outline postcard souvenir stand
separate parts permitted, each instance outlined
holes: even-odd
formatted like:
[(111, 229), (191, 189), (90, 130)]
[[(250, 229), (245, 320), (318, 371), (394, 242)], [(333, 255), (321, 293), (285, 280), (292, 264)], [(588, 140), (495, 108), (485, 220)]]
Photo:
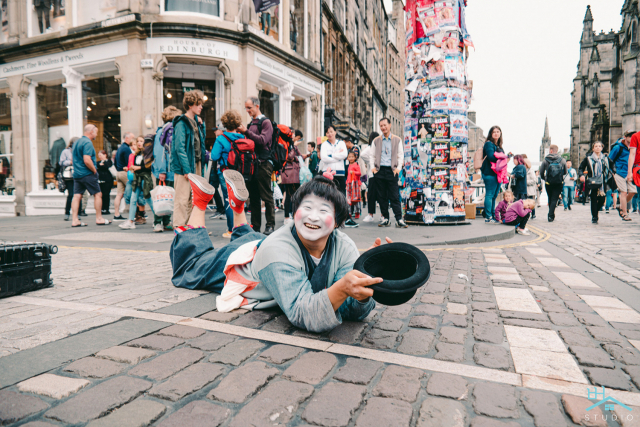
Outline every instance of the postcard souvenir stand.
[(467, 113), (473, 85), (467, 79), (466, 61), (472, 42), (466, 28), (465, 15), (467, 0), (407, 0), (405, 8), (406, 20), (406, 41), (404, 151), (404, 170), (401, 194), (406, 221), (415, 224), (465, 223), (465, 189), (467, 181), (468, 155), (468, 126)]

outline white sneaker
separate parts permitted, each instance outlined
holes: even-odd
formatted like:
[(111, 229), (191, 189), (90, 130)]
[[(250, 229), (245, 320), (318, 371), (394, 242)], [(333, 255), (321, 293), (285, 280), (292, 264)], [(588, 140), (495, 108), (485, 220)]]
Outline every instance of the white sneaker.
[(156, 224), (154, 227), (153, 231), (156, 232), (163, 232), (164, 228), (162, 224)]
[(128, 220), (118, 226), (122, 229), (128, 230), (131, 230), (136, 228), (135, 224), (131, 221)]
[(368, 214), (363, 220), (365, 222), (373, 222), (374, 220), (374, 219), (373, 215)]
[(531, 234), (525, 229), (516, 228), (516, 233), (527, 236)]

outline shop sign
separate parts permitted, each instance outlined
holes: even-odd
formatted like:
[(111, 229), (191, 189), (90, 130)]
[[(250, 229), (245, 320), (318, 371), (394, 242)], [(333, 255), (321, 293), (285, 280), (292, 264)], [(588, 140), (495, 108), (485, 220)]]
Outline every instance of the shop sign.
[(237, 61), (239, 57), (239, 51), (237, 46), (231, 44), (210, 40), (186, 38), (159, 37), (157, 38), (147, 38), (147, 54), (157, 54), (190, 55), (227, 59)]
[(74, 66), (128, 55), (128, 40), (119, 41), (83, 48), (55, 53), (47, 55), (23, 60), (0, 65), (0, 78), (5, 78), (10, 76), (27, 74), (33, 74), (56, 69), (60, 69), (65, 66)]
[(345, 131), (345, 132), (349, 131), (350, 127), (350, 125), (349, 121), (336, 121), (331, 124), (335, 127), (337, 131)]
[(277, 77), (279, 77), (292, 83), (296, 86), (304, 88), (318, 94), (322, 94), (322, 84), (296, 71), (289, 68), (258, 52), (254, 52), (254, 64), (264, 71)]
[(101, 28), (105, 28), (126, 23), (133, 22), (136, 20), (136, 14), (131, 14), (123, 16), (105, 20), (101, 22)]

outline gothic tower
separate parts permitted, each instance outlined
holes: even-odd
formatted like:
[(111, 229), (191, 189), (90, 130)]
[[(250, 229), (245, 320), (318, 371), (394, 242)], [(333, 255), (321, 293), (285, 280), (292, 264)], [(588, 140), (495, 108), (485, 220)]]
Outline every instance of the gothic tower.
[(548, 116), (545, 120), (545, 127), (541, 145), (540, 148), (540, 161), (543, 161), (546, 155), (549, 151), (549, 148), (551, 144), (551, 140), (549, 131), (548, 120)]

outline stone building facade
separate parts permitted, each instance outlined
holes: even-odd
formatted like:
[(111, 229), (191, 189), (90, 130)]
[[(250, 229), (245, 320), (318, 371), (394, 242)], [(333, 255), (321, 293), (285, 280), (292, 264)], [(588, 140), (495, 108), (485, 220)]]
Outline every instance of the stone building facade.
[(606, 152), (626, 129), (640, 129), (640, 47), (638, 43), (638, 22), (640, 13), (638, 0), (625, 0), (621, 11), (622, 23), (620, 31), (596, 34), (593, 28), (593, 15), (588, 6), (583, 23), (583, 30), (580, 42), (580, 60), (572, 94), (571, 159), (574, 164), (584, 157), (593, 142), (598, 140), (604, 142)]
[[(404, 38), (404, 23), (401, 12), (403, 5), (401, 0), (394, 0), (393, 10), (396, 18), (389, 17), (381, 0), (374, 1), (350, 0), (323, 0), (322, 30), (324, 70), (332, 79), (325, 87), (325, 129), (330, 124), (337, 125), (339, 137), (348, 137), (368, 143), (369, 132), (378, 130), (378, 122), (389, 111), (391, 99), (397, 111), (402, 111), (403, 97), (393, 98), (389, 92), (389, 74), (398, 75), (398, 70), (404, 70), (404, 60), (399, 60), (400, 55), (395, 53), (393, 63), (389, 63), (389, 26), (392, 22), (396, 31), (393, 49), (404, 52), (404, 48), (398, 49), (397, 39)], [(401, 86), (395, 85), (395, 91), (404, 86), (403, 80)], [(397, 132), (403, 128), (396, 126)]]
[[(91, 123), (98, 127), (99, 135), (94, 143), (96, 150), (105, 149), (109, 155), (118, 145), (126, 131), (137, 135), (154, 133), (161, 122), (161, 112), (168, 104), (181, 108), (184, 93), (196, 89), (203, 90), (206, 96), (203, 118), (208, 131), (207, 142), (213, 143), (213, 129), (226, 109), (236, 109), (249, 121), (243, 106), (247, 96), (260, 96), (263, 112), (272, 119), (301, 130), (309, 139), (324, 132), (325, 84), (333, 98), (344, 95), (345, 87), (333, 87), (330, 76), (322, 69), (321, 22), (327, 20), (319, 2), (308, 0), (282, 0), (280, 5), (260, 14), (255, 12), (253, 2), (245, 0), (198, 1), (140, 0), (68, 0), (43, 13), (35, 9), (33, 0), (8, 0), (8, 21), (0, 35), (0, 53), (3, 63), (0, 67), (0, 215), (37, 215), (63, 213), (65, 196), (56, 190), (52, 172), (60, 152), (73, 136), (81, 136), (84, 125)], [(359, 77), (369, 96), (358, 103), (360, 112), (372, 105), (378, 81), (367, 74)], [(370, 125), (371, 116), (360, 113), (360, 124)]]
[(404, 67), (406, 58), (405, 50), (404, 4), (400, 1), (393, 1), (392, 14), (388, 22), (387, 61), (387, 84), (386, 97), (388, 105), (386, 116), (391, 120), (392, 129), (392, 133), (399, 136), (403, 135), (404, 117), (404, 99), (405, 93), (404, 88), (405, 84)]

